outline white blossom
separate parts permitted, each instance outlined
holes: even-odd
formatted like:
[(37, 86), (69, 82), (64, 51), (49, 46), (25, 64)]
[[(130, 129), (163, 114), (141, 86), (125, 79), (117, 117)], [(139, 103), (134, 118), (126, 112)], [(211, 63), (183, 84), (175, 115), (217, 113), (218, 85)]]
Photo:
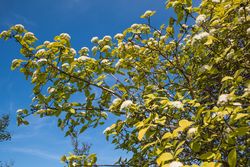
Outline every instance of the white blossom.
[(95, 45), (94, 47), (92, 47), (91, 51), (95, 53), (95, 51), (96, 53), (98, 49)]
[(107, 116), (109, 115), (105, 112), (101, 112), (101, 116), (105, 118), (109, 117)]
[(209, 33), (205, 32), (201, 32), (201, 33), (194, 35), (193, 40), (192, 38), (192, 43), (193, 45), (196, 41), (203, 40), (203, 39), (208, 37), (209, 35)]
[(108, 64), (110, 61), (108, 59), (104, 59), (99, 63), (104, 64)]
[(68, 68), (69, 67), (69, 63), (63, 63), (62, 66), (64, 68)]
[(139, 28), (139, 24), (132, 24), (131, 27), (132, 29), (136, 29)]
[(242, 104), (238, 102), (234, 102), (233, 105), (236, 106), (241, 106)]
[(97, 43), (99, 39), (98, 37), (93, 37), (91, 40), (92, 43)]
[(99, 40), (98, 43), (98, 45), (102, 45), (101, 46), (105, 45), (105, 41), (103, 40)]
[(212, 0), (213, 3), (220, 3), (220, 0)]
[(117, 68), (121, 65), (122, 59), (119, 59), (117, 63), (115, 64), (115, 68)]
[(202, 14), (202, 15), (197, 16), (196, 20), (196, 24), (199, 25), (200, 25), (206, 21), (206, 15)]
[(148, 10), (140, 17), (145, 18), (152, 16), (155, 12), (156, 11), (154, 11)]
[(103, 135), (104, 134), (111, 130), (111, 129), (112, 128), (108, 127), (103, 131)]
[(103, 39), (105, 41), (111, 41), (112, 40), (111, 36), (104, 36)]
[(80, 51), (85, 52), (89, 52), (89, 49), (86, 47), (82, 47), (80, 50)]
[(50, 41), (44, 41), (43, 45), (47, 46), (48, 45), (50, 44)]
[(17, 24), (14, 26), (16, 30), (24, 31), (22, 30), (24, 30), (24, 26), (21, 24)]
[(124, 35), (120, 33), (119, 33), (115, 35), (114, 38), (120, 40), (124, 38)]
[(217, 104), (217, 105), (227, 103), (229, 100), (229, 94), (221, 94), (218, 99)]
[(178, 101), (174, 101), (170, 102), (173, 107), (174, 105), (174, 107), (179, 109), (183, 107), (183, 106), (182, 102)]
[(72, 55), (76, 55), (76, 50), (74, 48), (70, 48), (70, 53), (71, 51)]
[(67, 33), (62, 33), (61, 32), (60, 37), (64, 39), (69, 40), (71, 39), (70, 35)]
[(34, 37), (34, 34), (32, 32), (28, 32), (24, 34), (24, 38), (27, 38)]
[(112, 101), (112, 105), (115, 105), (121, 102), (121, 99), (119, 98), (117, 98)]
[(55, 88), (49, 87), (47, 90), (49, 94), (53, 93), (55, 90)]
[(43, 58), (38, 60), (37, 61), (38, 64), (47, 62), (47, 59)]
[(80, 56), (77, 60), (81, 62), (85, 61), (90, 59), (90, 57), (84, 56)]
[(18, 108), (17, 113), (22, 113), (23, 111), (23, 109), (19, 109)]
[(190, 128), (187, 133), (189, 137), (190, 136), (191, 136), (197, 132), (197, 128)]
[(122, 110), (126, 108), (128, 108), (134, 103), (130, 100), (128, 100), (124, 101), (121, 105), (120, 110)]
[(46, 52), (45, 49), (40, 49), (35, 53), (38, 55), (42, 54)]
[(247, 35), (250, 35), (250, 28), (248, 28), (247, 31)]
[(184, 165), (182, 163), (177, 161), (174, 161), (170, 163), (169, 167), (182, 167)]

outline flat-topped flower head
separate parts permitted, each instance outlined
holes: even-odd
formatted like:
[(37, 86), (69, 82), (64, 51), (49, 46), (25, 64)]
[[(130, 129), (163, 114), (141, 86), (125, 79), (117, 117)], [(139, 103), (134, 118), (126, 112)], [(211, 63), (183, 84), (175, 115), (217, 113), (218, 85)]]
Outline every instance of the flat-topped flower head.
[(174, 161), (170, 163), (169, 167), (182, 167), (184, 165), (182, 163), (177, 161)]
[(133, 29), (138, 29), (139, 28), (139, 24), (132, 24), (131, 27)]
[(213, 3), (220, 3), (220, 0), (212, 0)]
[(61, 33), (60, 36), (61, 38), (69, 41), (71, 38), (69, 34), (67, 33)]
[(39, 49), (36, 53), (37, 56), (44, 54), (46, 51), (45, 49)]
[(86, 56), (80, 56), (77, 60), (77, 61), (82, 62), (83, 62), (90, 59), (90, 57)]
[(14, 27), (15, 30), (22, 33), (24, 30), (25, 30), (23, 25), (21, 24), (16, 24)]
[(103, 64), (107, 64), (111, 62), (107, 59), (104, 59), (99, 63)]
[(122, 110), (130, 107), (133, 103), (131, 100), (127, 100), (123, 102), (120, 108), (120, 110)]
[(91, 40), (92, 43), (97, 43), (99, 39), (98, 37), (93, 37)]
[(183, 106), (182, 102), (178, 101), (174, 101), (170, 102), (172, 106), (178, 109), (183, 108)]
[(200, 25), (206, 21), (206, 15), (202, 14), (202, 15), (197, 16), (196, 20), (196, 24), (199, 25)]
[(50, 44), (50, 41), (44, 41), (43, 45), (47, 46), (48, 45)]
[(108, 42), (112, 40), (111, 36), (105, 36), (104, 35), (103, 40)]
[(112, 129), (109, 127), (107, 127), (103, 132), (103, 134), (105, 134)]
[(70, 50), (71, 54), (75, 56), (76, 54), (76, 50), (74, 48), (70, 48)]
[(190, 128), (187, 133), (188, 137), (192, 137), (197, 131), (199, 129), (192, 127), (194, 128)]
[(217, 105), (222, 104), (224, 104), (228, 102), (229, 100), (229, 94), (221, 94), (218, 99), (217, 104)]
[(24, 34), (24, 38), (29, 38), (34, 37), (34, 34), (32, 32), (28, 32)]
[(122, 40), (124, 37), (125, 36), (121, 33), (119, 33), (115, 35), (114, 38), (118, 40)]
[(148, 10), (140, 17), (143, 18), (147, 18), (152, 16), (157, 12), (154, 11)]
[(87, 47), (82, 47), (79, 51), (78, 53), (81, 55), (85, 55), (86, 56), (88, 54), (89, 50)]
[(47, 62), (47, 59), (43, 58), (38, 60), (37, 59), (37, 64), (43, 64)]
[(47, 92), (50, 94), (54, 92), (56, 90), (54, 89), (56, 88), (48, 87)]
[(248, 28), (247, 31), (247, 35), (249, 35), (250, 37), (250, 28)]

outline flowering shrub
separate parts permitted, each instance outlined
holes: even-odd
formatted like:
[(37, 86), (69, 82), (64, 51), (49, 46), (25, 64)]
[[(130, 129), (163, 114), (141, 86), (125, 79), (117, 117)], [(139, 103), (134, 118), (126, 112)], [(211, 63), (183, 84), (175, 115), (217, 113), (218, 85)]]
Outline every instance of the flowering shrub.
[[(249, 128), (250, 77), (249, 36), (250, 7), (248, 0), (202, 0), (199, 7), (194, 7), (191, 0), (168, 0), (165, 8), (173, 8), (176, 15), (169, 18), (168, 24), (155, 27), (151, 24), (155, 11), (147, 11), (140, 17), (145, 19), (145, 23), (135, 24), (115, 36), (114, 40), (109, 35), (102, 38), (94, 37), (90, 40), (94, 45), (91, 51), (84, 46), (78, 53), (71, 47), (69, 34), (64, 33), (57, 36), (53, 42), (46, 41), (42, 44), (35, 47), (34, 43), (37, 39), (34, 34), (29, 32), (21, 25), (17, 25), (1, 33), (0, 37), (4, 39), (15, 38), (21, 46), (22, 59), (13, 60), (12, 69), (18, 68), (34, 84), (33, 93), (34, 98), (30, 110), (19, 110), (17, 119), (19, 124), (27, 124), (25, 117), (31, 114), (37, 114), (41, 116), (58, 116), (58, 126), (66, 131), (66, 136), (77, 128), (81, 133), (89, 127), (95, 127), (103, 123), (110, 113), (118, 117), (112, 126), (106, 128), (103, 132), (109, 140), (111, 139), (118, 149), (123, 149), (131, 152), (133, 156), (122, 162), (132, 166), (149, 166), (153, 164), (166, 167), (195, 166), (249, 166), (250, 153), (249, 146), (250, 139)], [(71, 97), (80, 92), (86, 96), (81, 100), (72, 102)], [(95, 163), (95, 155), (90, 155), (91, 160), (83, 162), (90, 165)], [(64, 161), (68, 160), (80, 157), (73, 156), (63, 157)], [(48, 87), (48, 92), (42, 90)]]

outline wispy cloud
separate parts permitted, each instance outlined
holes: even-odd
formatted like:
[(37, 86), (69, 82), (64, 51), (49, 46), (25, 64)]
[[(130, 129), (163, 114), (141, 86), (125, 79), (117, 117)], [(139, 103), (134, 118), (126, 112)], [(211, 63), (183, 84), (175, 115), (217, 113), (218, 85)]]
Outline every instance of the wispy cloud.
[(18, 147), (20, 148), (8, 148), (8, 151), (13, 152), (28, 154), (34, 156), (36, 156), (42, 158), (51, 160), (55, 160), (58, 161), (60, 159), (60, 155), (51, 153), (46, 151), (34, 148), (24, 148)]

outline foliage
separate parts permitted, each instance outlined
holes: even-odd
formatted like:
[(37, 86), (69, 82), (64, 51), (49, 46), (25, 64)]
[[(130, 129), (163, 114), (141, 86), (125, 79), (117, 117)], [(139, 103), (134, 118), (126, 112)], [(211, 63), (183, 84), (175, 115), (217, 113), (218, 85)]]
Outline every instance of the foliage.
[[(250, 65), (249, 40), (250, 34), (250, 11), (249, 0), (202, 0), (199, 7), (195, 7), (190, 0), (168, 0), (165, 8), (173, 8), (176, 14), (158, 28), (151, 25), (155, 11), (148, 11), (140, 17), (146, 20), (146, 23), (135, 24), (115, 36), (114, 40), (109, 36), (105, 36), (101, 39), (94, 37), (91, 41), (94, 45), (90, 52), (86, 46), (77, 52), (71, 47), (69, 34), (64, 33), (56, 36), (53, 42), (46, 41), (42, 44), (37, 44), (37, 39), (33, 33), (26, 31), (22, 25), (17, 25), (1, 33), (1, 38), (5, 39), (14, 38), (21, 46), (20, 53), (25, 57), (13, 60), (12, 69), (18, 68), (34, 85), (33, 90), (34, 96), (30, 108), (18, 111), (18, 124), (29, 124), (25, 119), (26, 115), (53, 116), (58, 117), (58, 127), (65, 129), (67, 136), (77, 128), (82, 132), (88, 128), (101, 125), (109, 113), (116, 115), (118, 120), (104, 131), (107, 139), (111, 139), (118, 149), (123, 149), (133, 153), (132, 158), (125, 162), (130, 165), (148, 166), (154, 164), (161, 166), (221, 166), (244, 166), (250, 163), (249, 137)], [(82, 99), (78, 101), (72, 101), (72, 96), (79, 95)]]
[(8, 140), (12, 139), (11, 138), (11, 136), (9, 132), (7, 131), (6, 130), (9, 124), (9, 116), (7, 115), (3, 115), (0, 119), (0, 142)]

